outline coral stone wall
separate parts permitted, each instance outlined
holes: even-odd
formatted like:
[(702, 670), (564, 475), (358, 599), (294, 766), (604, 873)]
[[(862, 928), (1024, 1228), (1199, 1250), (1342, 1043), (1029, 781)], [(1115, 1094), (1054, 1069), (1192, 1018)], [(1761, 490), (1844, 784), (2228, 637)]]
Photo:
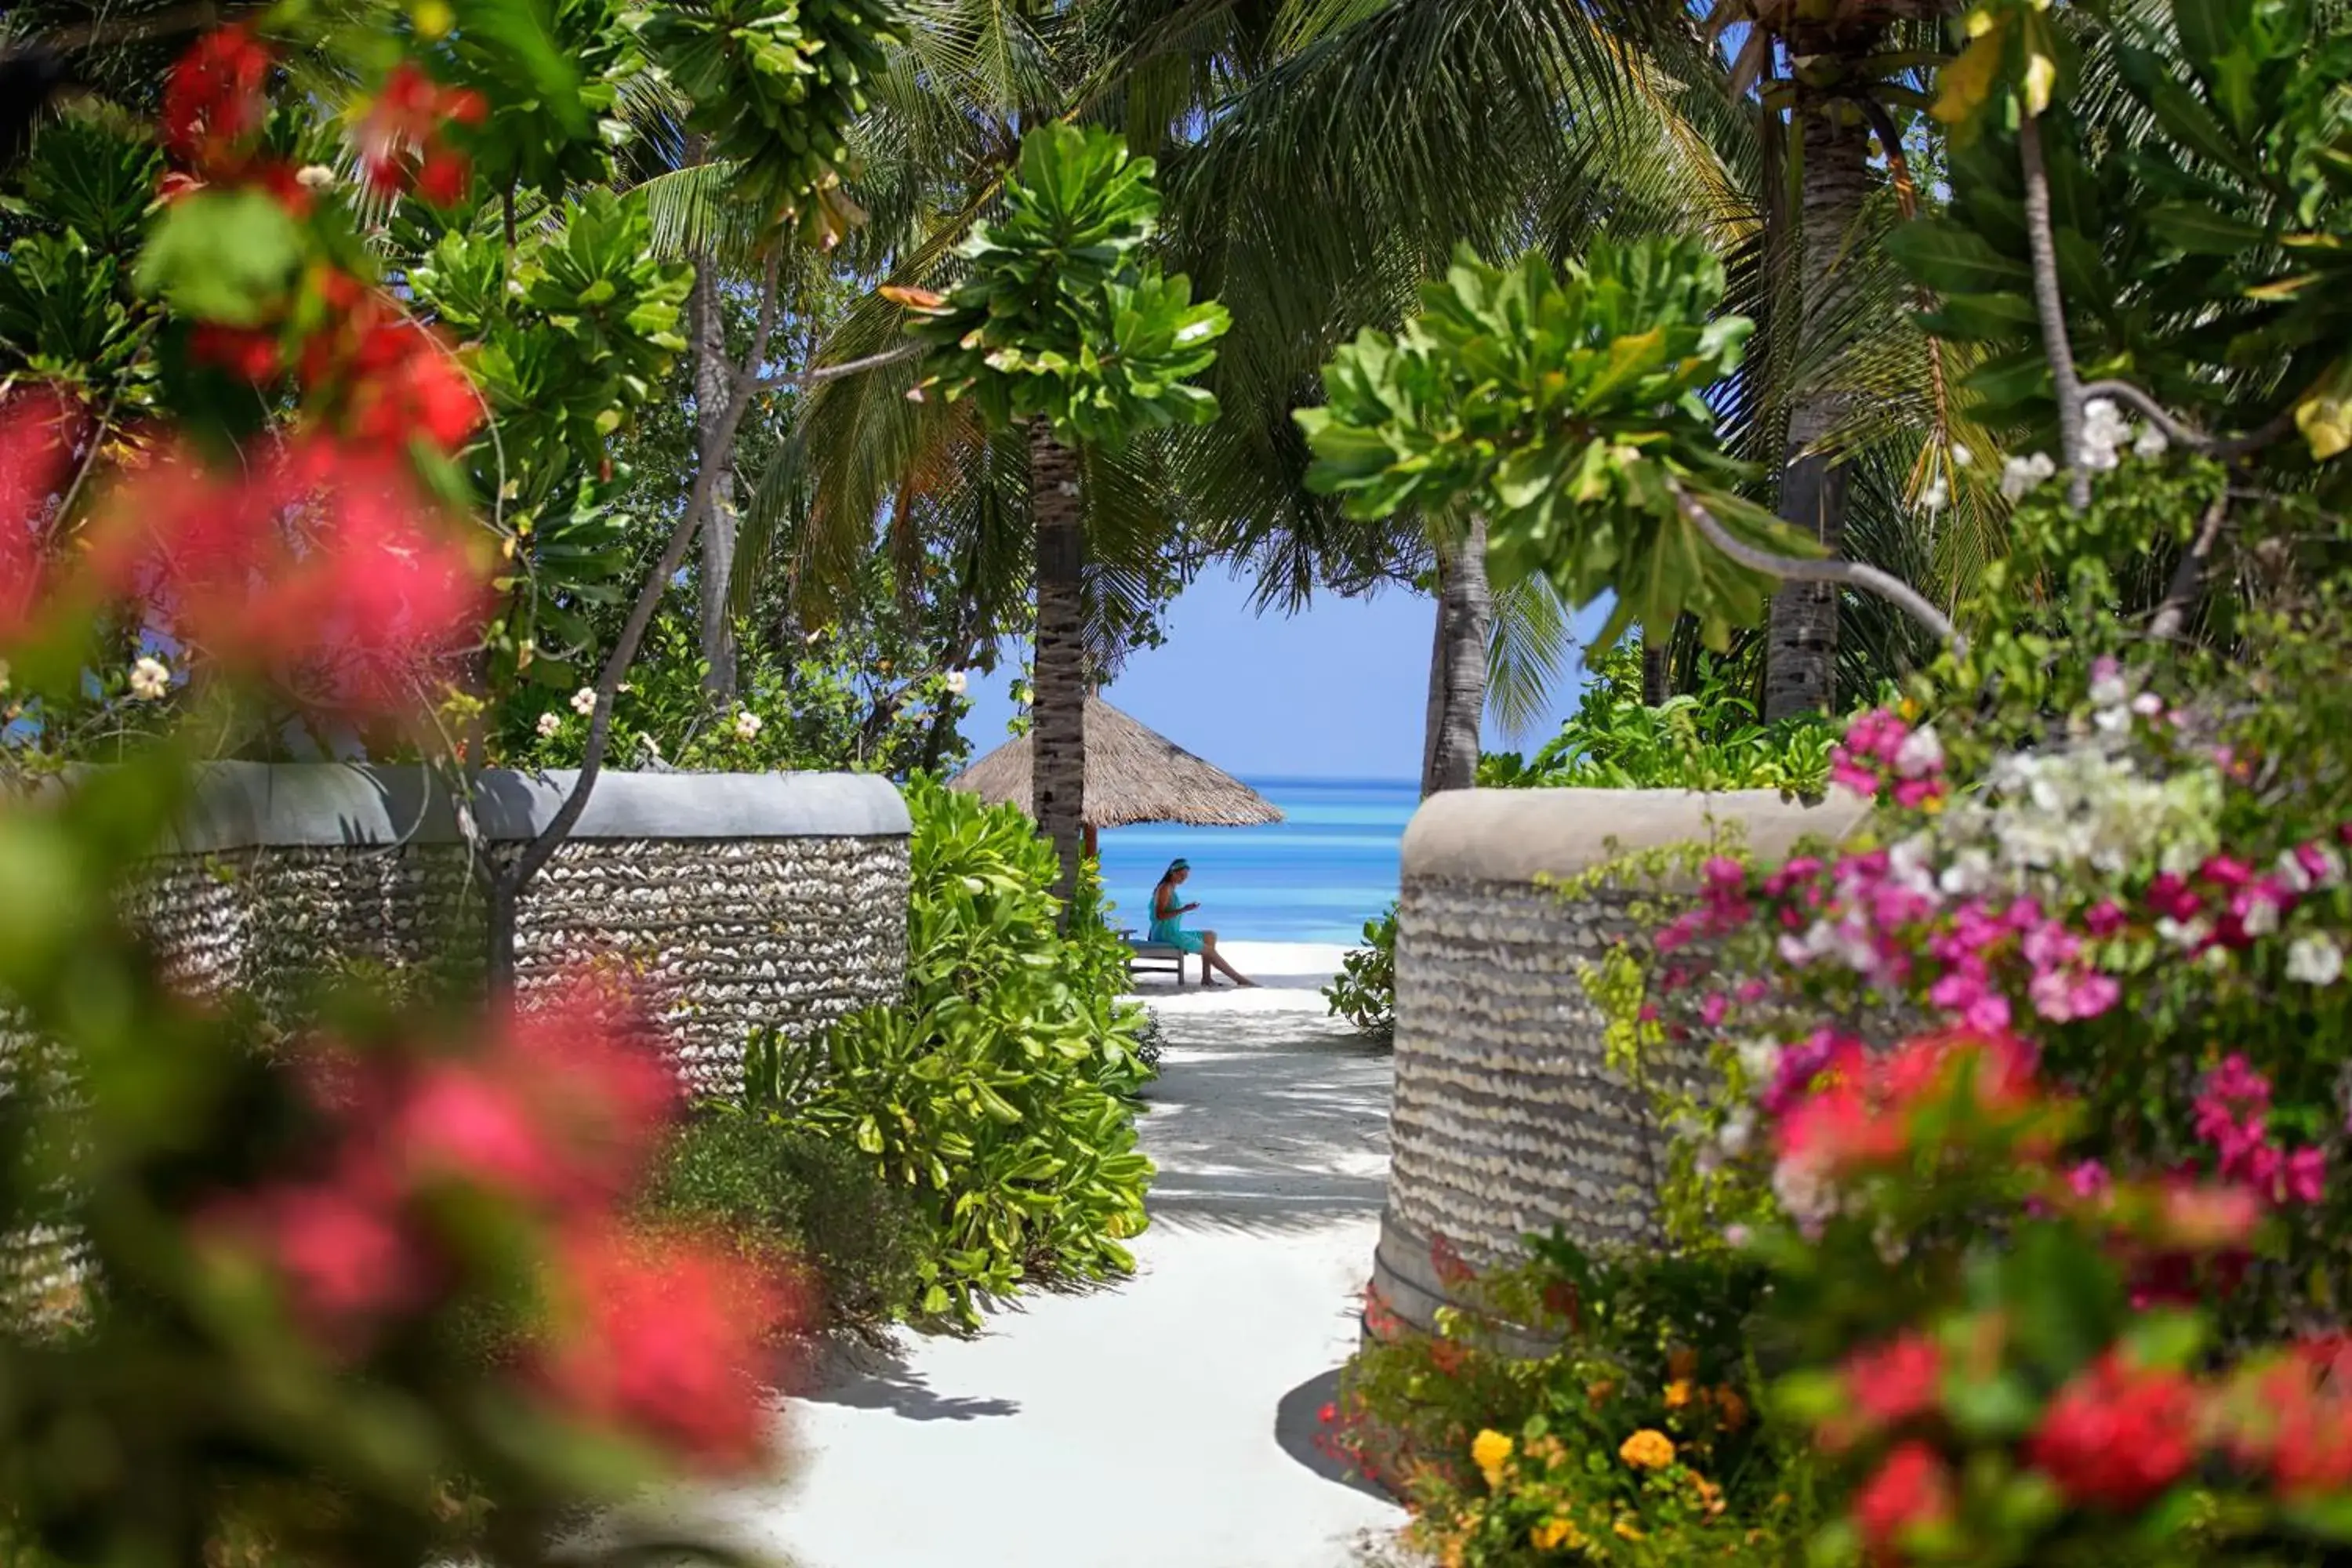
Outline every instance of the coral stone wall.
[(1436, 795), (1418, 810), (1405, 836), (1397, 952), (1397, 1024), (1390, 1186), (1374, 1266), (1374, 1289), (1402, 1323), (1427, 1332), (1454, 1289), (1432, 1258), (1440, 1237), (1475, 1268), (1519, 1255), (1523, 1237), (1556, 1228), (1584, 1244), (1655, 1242), (1655, 1205), (1665, 1141), (1643, 1097), (1605, 1065), (1604, 1020), (1585, 992), (1579, 973), (1630, 929), (1626, 894), (1569, 896), (1546, 882), (1576, 877), (1626, 853), (1735, 836), (1759, 854), (1780, 853), (1803, 837), (1849, 832), (1861, 811), (1851, 800), (1808, 809), (1765, 790), (1707, 795), (1674, 791), (1475, 790)]
[[(739, 775), (604, 773), (577, 826), (524, 894), (518, 910), (518, 981), (527, 992), (585, 959), (609, 955), (640, 979), (667, 1026), (684, 1078), (704, 1092), (730, 1087), (750, 1030), (764, 1026), (812, 1044), (831, 1020), (901, 995), (907, 963), (910, 817), (894, 785), (876, 776), (838, 774)], [(481, 779), (469, 836), (444, 793), (419, 769), (226, 763), (209, 768), (189, 817), (130, 898), (130, 910), (179, 982), (197, 993), (245, 993), (278, 1018), (289, 1018), (306, 984), (341, 961), (477, 970), (483, 952), (481, 912), (467, 858), (512, 855), (554, 813), (573, 775), (492, 773)], [(0, 1276), (15, 1281), (18, 1302), (64, 1293), (79, 1270), (71, 1237), (47, 1231), (0, 1239)], [(27, 1057), (0, 1021), (0, 1060)]]

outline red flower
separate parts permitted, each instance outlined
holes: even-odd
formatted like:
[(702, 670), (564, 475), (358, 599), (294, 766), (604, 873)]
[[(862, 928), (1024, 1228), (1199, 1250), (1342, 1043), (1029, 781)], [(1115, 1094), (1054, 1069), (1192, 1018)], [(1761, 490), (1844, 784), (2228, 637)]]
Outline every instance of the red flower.
[(1820, 1436), (1825, 1446), (1834, 1450), (1847, 1448), (1870, 1433), (1890, 1429), (1938, 1408), (1944, 1369), (1941, 1354), (1933, 1343), (1916, 1331), (1908, 1331), (1889, 1342), (1859, 1349), (1849, 1357), (1843, 1371), (1843, 1384), (1853, 1410), (1825, 1424)]
[(2200, 1407), (2195, 1388), (2179, 1373), (2134, 1368), (2111, 1352), (2061, 1388), (2027, 1447), (2028, 1459), (2047, 1473), (2074, 1502), (2126, 1511), (2147, 1504), (2187, 1473), (2197, 1458), (2192, 1440)]
[(1937, 1406), (1943, 1371), (1941, 1354), (1935, 1345), (1916, 1331), (1909, 1331), (1885, 1344), (1857, 1352), (1849, 1359), (1845, 1372), (1846, 1385), (1860, 1408), (1876, 1423), (1891, 1426)]
[(245, 145), (260, 131), (268, 111), (264, 90), (271, 63), (271, 52), (239, 24), (210, 32), (191, 47), (166, 79), (161, 113), (165, 148), (176, 159), (207, 174), (231, 172), (241, 163)]
[(353, 1164), (331, 1183), (270, 1189), (229, 1204), (198, 1222), (200, 1232), (251, 1250), (272, 1266), (284, 1282), (291, 1307), (303, 1326), (331, 1353), (354, 1354), (383, 1321), (425, 1299), (432, 1286), (426, 1257), (383, 1192)]
[(0, 397), (0, 639), (12, 639), (25, 633), (37, 608), (44, 605), (47, 568), (46, 546), (52, 521), (51, 512), (66, 482), (81, 421), (78, 407), (47, 389), (32, 389)]
[(1852, 1508), (1855, 1523), (1874, 1558), (1883, 1560), (1898, 1554), (1902, 1537), (1920, 1527), (1948, 1521), (1952, 1515), (1952, 1493), (1948, 1470), (1938, 1455), (1925, 1443), (1915, 1439), (1896, 1447), (1856, 1495)]
[(472, 174), (470, 161), (461, 155), (435, 150), (425, 153), (418, 170), (415, 187), (418, 195), (428, 204), (439, 207), (453, 206), (462, 200), (470, 187)]
[[(362, 345), (356, 369), (360, 378), (352, 395), (352, 429), (360, 438), (403, 448), (410, 439), (422, 438), (444, 452), (456, 452), (483, 421), (484, 405), (471, 382), (443, 348), (420, 327), (406, 325), (372, 333)], [(399, 356), (387, 364), (381, 359), (389, 350)]]
[(140, 601), (177, 637), (232, 672), (275, 682), (289, 695), (314, 710), (390, 713), (413, 705), (419, 672), (458, 651), (474, 634), (484, 601), (481, 578), (468, 553), (425, 511), (407, 475), (386, 456), (366, 457), (311, 439), (285, 447), (245, 475), (223, 477), (187, 458), (168, 458), (140, 474), (90, 531), (92, 572), (110, 592)]
[(280, 365), (280, 346), (277, 333), (267, 330), (204, 323), (194, 328), (189, 340), (189, 356), (198, 363), (215, 365), (248, 382), (259, 384), (273, 379)]
[(1457, 1248), (1447, 1237), (1441, 1235), (1433, 1238), (1430, 1249), (1432, 1265), (1440, 1281), (1450, 1284), (1459, 1284), (1468, 1281), (1474, 1277), (1473, 1270), (1461, 1257)]
[(757, 1375), (762, 1342), (792, 1319), (774, 1286), (724, 1251), (676, 1241), (656, 1244), (608, 1231), (574, 1237), (564, 1246), (561, 1295), (570, 1310), (537, 1370), (557, 1402), (577, 1415), (654, 1440), (705, 1466), (736, 1469), (756, 1459), (762, 1448), (766, 1413)]

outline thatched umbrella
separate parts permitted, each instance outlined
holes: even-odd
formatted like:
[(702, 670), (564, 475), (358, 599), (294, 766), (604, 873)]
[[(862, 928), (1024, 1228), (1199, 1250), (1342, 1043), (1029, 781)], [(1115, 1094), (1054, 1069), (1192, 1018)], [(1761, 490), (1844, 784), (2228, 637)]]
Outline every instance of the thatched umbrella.
[[(1284, 819), (1275, 805), (1232, 776), (1146, 727), (1097, 697), (1088, 697), (1086, 709), (1086, 767), (1083, 818), (1088, 854), (1095, 853), (1097, 829), (1148, 823), (1242, 826), (1273, 824)], [(992, 804), (1012, 803), (1029, 810), (1032, 798), (1031, 739), (1026, 735), (1012, 740), (970, 765), (950, 781), (951, 786), (974, 793)]]

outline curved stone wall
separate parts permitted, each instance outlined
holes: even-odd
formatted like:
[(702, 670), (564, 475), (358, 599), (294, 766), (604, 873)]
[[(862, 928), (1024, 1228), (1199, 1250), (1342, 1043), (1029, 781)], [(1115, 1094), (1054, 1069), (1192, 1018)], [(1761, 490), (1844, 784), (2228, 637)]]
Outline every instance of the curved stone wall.
[[(841, 774), (741, 775), (603, 773), (579, 824), (524, 894), (518, 910), (518, 982), (527, 990), (585, 958), (610, 954), (640, 979), (664, 1015), (684, 1078), (704, 1092), (730, 1087), (750, 1030), (772, 1025), (789, 1038), (812, 1043), (831, 1020), (901, 995), (907, 963), (910, 816), (894, 785), (877, 776)], [(306, 979), (338, 961), (362, 960), (392, 967), (478, 963), (483, 946), (467, 844), (449, 800), (423, 771), (359, 765), (214, 764), (175, 839), (131, 896), (131, 911), (181, 983), (198, 992), (242, 992), (285, 1017)], [(486, 853), (509, 856), (551, 816), (574, 775), (491, 773), (482, 779), (475, 815)], [(0, 1239), (0, 1267), (19, 1302), (68, 1284), (78, 1268), (69, 1237), (48, 1233)]]
[(1654, 1201), (1664, 1142), (1644, 1098), (1606, 1068), (1602, 1019), (1582, 988), (1578, 965), (1597, 959), (1628, 927), (1624, 894), (1570, 898), (1544, 882), (1576, 876), (1626, 853), (1712, 839), (1728, 829), (1761, 856), (1781, 853), (1806, 837), (1838, 837), (1860, 818), (1862, 805), (1848, 798), (1813, 808), (1789, 804), (1769, 790), (1707, 795), (1675, 791), (1476, 790), (1441, 794), (1423, 803), (1405, 834), (1397, 954), (1397, 1023), (1390, 1185), (1372, 1282), (1386, 1305), (1406, 1325), (1427, 1331), (1452, 1289), (1432, 1257), (1440, 1237), (1475, 1268), (1518, 1255), (1524, 1237), (1559, 1228), (1583, 1243), (1655, 1241)]

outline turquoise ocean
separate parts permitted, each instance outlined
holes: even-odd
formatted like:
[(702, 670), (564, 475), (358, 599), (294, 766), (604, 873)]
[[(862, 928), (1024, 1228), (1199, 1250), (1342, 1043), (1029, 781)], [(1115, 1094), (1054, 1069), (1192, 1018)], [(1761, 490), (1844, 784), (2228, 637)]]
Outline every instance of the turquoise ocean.
[(1186, 858), (1193, 869), (1185, 897), (1202, 905), (1187, 921), (1228, 940), (1345, 943), (1360, 941), (1363, 922), (1382, 911), (1399, 894), (1401, 837), (1418, 802), (1418, 782), (1248, 777), (1244, 781), (1285, 813), (1282, 824), (1225, 829), (1141, 825), (1101, 833), (1099, 849), (1107, 893), (1117, 908), (1116, 923), (1140, 931), (1149, 924), (1149, 896), (1170, 859)]

